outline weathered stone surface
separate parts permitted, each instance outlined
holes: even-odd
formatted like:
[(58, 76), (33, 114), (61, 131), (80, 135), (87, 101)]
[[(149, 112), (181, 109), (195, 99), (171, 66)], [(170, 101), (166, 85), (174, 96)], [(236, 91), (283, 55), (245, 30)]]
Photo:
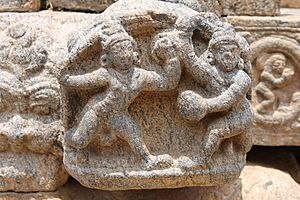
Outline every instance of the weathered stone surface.
[(292, 149), (291, 147), (267, 147), (255, 146), (247, 155), (247, 164), (243, 170), (240, 177), (242, 181), (243, 200), (274, 200), (290, 199), (293, 200), (299, 199), (300, 195), (300, 167), (295, 157), (299, 155), (299, 151), (296, 147)]
[(5, 12), (12, 11), (36, 11), (40, 10), (41, 5), (41, 1), (39, 0), (1, 0), (0, 3), (0, 12), (7, 11)]
[(240, 36), (235, 33), (232, 26), (219, 20), (215, 15), (197, 12), (183, 5), (153, 0), (135, 0), (130, 2), (121, 0), (112, 5), (91, 24), (81, 31), (73, 34), (68, 43), (68, 53), (65, 57), (59, 79), (62, 88), (64, 125), (66, 129), (64, 144), (64, 163), (67, 171), (83, 185), (90, 188), (112, 190), (170, 188), (202, 185), (207, 186), (229, 183), (237, 178), (245, 162), (245, 155), (252, 145), (251, 129), (252, 113), (246, 96), (251, 84), (250, 74), (249, 48), (247, 42)]
[(300, 1), (298, 0), (281, 0), (281, 7), (290, 8), (300, 8)]
[(254, 143), (258, 145), (268, 145), (272, 146), (287, 145), (300, 145), (300, 100), (299, 70), (300, 62), (300, 39), (299, 35), (300, 27), (300, 17), (291, 15), (276, 17), (229, 17), (229, 22), (233, 23), (238, 31), (242, 33), (250, 44), (252, 51), (253, 79), (252, 104), (254, 111)]
[(220, 0), (219, 2), (221, 6), (222, 11), (222, 15), (241, 15), (260, 16), (272, 16), (279, 15), (280, 11), (280, 0)]
[(57, 80), (51, 71), (55, 72), (59, 61), (63, 55), (66, 38), (71, 31), (76, 31), (76, 27), (86, 23), (84, 16), (88, 16), (92, 20), (91, 15), (85, 15), (79, 18), (77, 14), (70, 14), (47, 12), (39, 13), (0, 13), (0, 20), (1, 41), (0, 50), (1, 58), (0, 71), (1, 75), (0, 82), (0, 131), (1, 135), (0, 170), (1, 177), (0, 184), (0, 191), (20, 191), (24, 192), (41, 191), (51, 191), (62, 185), (66, 182), (68, 176), (62, 164), (62, 136), (63, 128), (60, 116), (60, 88)]
[[(103, 11), (110, 5), (119, 0), (92, 0), (88, 1), (76, 0), (51, 0), (51, 2), (52, 6), (56, 9), (61, 9), (76, 10), (83, 11), (81, 10), (99, 12)], [(162, 1), (174, 3), (181, 4), (185, 5), (195, 10), (203, 12), (213, 12), (217, 9), (216, 4), (217, 0), (160, 0)]]
[(291, 150), (291, 147), (273, 147), (255, 146), (247, 155), (247, 162), (251, 164), (252, 165), (257, 165), (263, 167), (277, 169), (281, 171), (283, 171), (291, 175), (291, 176), (296, 182), (300, 184), (300, 167), (298, 162), (296, 156), (298, 156), (299, 150), (298, 151), (296, 146), (295, 151)]
[(239, 179), (232, 184), (228, 184), (220, 186), (204, 187), (197, 187), (187, 188), (173, 189), (151, 190), (140, 190), (118, 191), (105, 191), (89, 189), (84, 187), (77, 182), (71, 179), (66, 185), (60, 188), (55, 192), (41, 193), (29, 193), (25, 194), (17, 193), (0, 193), (0, 200), (67, 200), (131, 200), (135, 199), (142, 200), (151, 200), (155, 199), (164, 200), (183, 200), (181, 199), (190, 200), (241, 200), (242, 194), (241, 181)]
[(92, 11), (97, 12), (104, 11), (106, 8), (117, 0), (92, 0), (88, 1), (76, 0), (51, 0), (51, 5), (52, 5), (54, 9), (65, 9), (69, 10), (86, 11)]

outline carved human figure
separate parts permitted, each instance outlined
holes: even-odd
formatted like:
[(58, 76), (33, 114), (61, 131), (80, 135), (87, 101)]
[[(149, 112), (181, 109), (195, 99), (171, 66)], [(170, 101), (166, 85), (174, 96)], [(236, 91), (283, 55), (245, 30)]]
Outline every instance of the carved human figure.
[(141, 133), (136, 123), (128, 112), (128, 108), (139, 94), (143, 91), (162, 91), (174, 89), (178, 84), (181, 74), (180, 64), (174, 44), (171, 40), (166, 37), (156, 37), (153, 47), (153, 53), (155, 57), (164, 62), (163, 67), (164, 71), (162, 75), (154, 71), (149, 71), (142, 69), (137, 66), (137, 53), (134, 49), (135, 45), (134, 39), (126, 33), (120, 26), (119, 30), (110, 35), (103, 44), (103, 49), (104, 53), (101, 58), (103, 66), (93, 72), (81, 75), (71, 76), (65, 76), (62, 82), (64, 86), (69, 88), (84, 89), (106, 87), (106, 90), (93, 96), (83, 108), (83, 113), (77, 128), (69, 130), (66, 134), (66, 142), (73, 147), (80, 149), (84, 148), (90, 143), (91, 135), (96, 133), (99, 126), (105, 125), (120, 138), (127, 141), (134, 153), (143, 160), (147, 168), (151, 168), (160, 165), (166, 165), (168, 166), (172, 164), (172, 160), (170, 156), (164, 155), (155, 156), (150, 153), (145, 144), (142, 138)]
[(259, 113), (263, 114), (267, 114), (268, 110), (272, 109), (274, 104), (276, 100), (276, 97), (272, 90), (277, 89), (283, 88), (284, 87), (288, 84), (295, 73), (295, 71), (291, 68), (287, 68), (286, 65), (286, 58), (283, 54), (279, 53), (273, 53), (265, 62), (263, 71), (260, 76), (260, 81), (256, 87), (254, 88), (254, 92), (258, 95), (262, 97), (263, 99), (256, 107), (255, 105), (255, 110)]
[(179, 95), (178, 100), (179, 109), (182, 116), (187, 120), (200, 121), (210, 113), (217, 113), (214, 115), (210, 115), (208, 130), (208, 134), (204, 137), (203, 146), (203, 158), (202, 162), (207, 162), (218, 149), (221, 141), (229, 138), (236, 137), (240, 141), (236, 143), (241, 145), (241, 151), (245, 153), (250, 150), (252, 144), (251, 131), (252, 114), (249, 101), (246, 99), (246, 95), (251, 85), (251, 79), (244, 70), (244, 63), (241, 57), (241, 49), (236, 34), (230, 31), (216, 31), (213, 35), (209, 43), (208, 50), (199, 57), (196, 56), (192, 47), (187, 51), (187, 56), (186, 69), (196, 81), (206, 89), (212, 96), (206, 99), (201, 95), (193, 91), (184, 91)]

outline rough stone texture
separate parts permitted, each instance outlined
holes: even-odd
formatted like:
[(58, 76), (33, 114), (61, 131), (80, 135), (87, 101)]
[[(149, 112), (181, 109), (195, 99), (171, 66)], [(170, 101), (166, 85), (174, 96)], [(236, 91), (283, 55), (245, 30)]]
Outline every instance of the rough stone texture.
[(243, 200), (283, 200), (281, 199), (295, 200), (300, 198), (300, 168), (299, 164), (294, 156), (299, 156), (299, 148), (283, 147), (268, 147), (254, 146), (251, 150), (247, 155), (247, 164), (245, 168), (244, 168), (240, 177), (242, 180)]
[(177, 189), (148, 190), (140, 190), (118, 191), (108, 191), (94, 190), (86, 188), (82, 186), (77, 182), (75, 180), (71, 179), (65, 186), (61, 187), (58, 191), (54, 192), (42, 193), (30, 193), (26, 194), (14, 193), (0, 193), (0, 200), (67, 200), (134, 200), (157, 200), (155, 199), (164, 200), (183, 200), (181, 199), (190, 200), (241, 200), (242, 194), (241, 182), (239, 179), (232, 184), (227, 184), (222, 186), (202, 187), (183, 188)]
[(44, 12), (39, 13), (1, 13), (0, 18), (1, 42), (0, 49), (1, 59), (0, 72), (1, 76), (0, 83), (0, 140), (1, 144), (0, 159), (1, 157), (0, 168), (1, 179), (0, 191), (20, 191), (24, 192), (41, 191), (52, 191), (66, 182), (68, 176), (62, 164), (62, 135), (63, 127), (60, 118), (60, 89), (57, 79), (53, 76), (58, 66), (57, 62), (62, 59), (67, 36), (72, 31), (76, 31), (76, 27), (85, 24), (88, 18), (92, 21), (92, 15), (84, 15)]
[(235, 25), (236, 29), (243, 34), (249, 43), (252, 50), (253, 79), (252, 104), (254, 111), (254, 144), (261, 145), (277, 146), (282, 145), (300, 145), (300, 89), (299, 81), (300, 51), (300, 20), (299, 16), (293, 15), (287, 15), (278, 17), (229, 17), (229, 22)]
[(71, 36), (68, 45), (68, 54), (62, 64), (62, 70), (58, 77), (62, 88), (64, 125), (66, 129), (64, 144), (64, 163), (68, 172), (86, 187), (111, 190), (173, 188), (191, 186), (207, 186), (224, 184), (236, 180), (245, 162), (245, 155), (252, 145), (251, 129), (252, 121), (252, 112), (246, 94), (251, 86), (249, 52), (249, 47), (245, 39), (235, 33), (232, 26), (222, 22), (213, 14), (197, 12), (183, 5), (153, 0), (134, 0), (129, 2), (121, 0), (109, 7), (90, 25)]
[[(56, 9), (63, 9), (85, 11), (92, 11), (99, 12), (103, 11), (110, 5), (119, 0), (91, 0), (87, 1), (77, 0), (51, 0), (51, 2), (52, 6)], [(217, 0), (160, 0), (163, 1), (169, 2), (186, 5), (195, 10), (203, 12), (214, 12), (217, 8)]]
[(281, 0), (281, 7), (288, 8), (300, 8), (300, 1), (298, 0)]
[(36, 11), (40, 10), (41, 5), (41, 1), (39, 0), (1, 0), (0, 3), (0, 12), (4, 12), (19, 11), (23, 11), (21, 12), (28, 11)]
[(219, 4), (221, 5), (222, 13), (222, 15), (241, 15), (260, 16), (272, 16), (279, 15), (280, 11), (280, 0), (219, 0)]
[(81, 11), (89, 11), (100, 12), (105, 10), (106, 8), (117, 0), (91, 0), (87, 1), (77, 0), (51, 0), (51, 5), (52, 5), (54, 9), (63, 9)]

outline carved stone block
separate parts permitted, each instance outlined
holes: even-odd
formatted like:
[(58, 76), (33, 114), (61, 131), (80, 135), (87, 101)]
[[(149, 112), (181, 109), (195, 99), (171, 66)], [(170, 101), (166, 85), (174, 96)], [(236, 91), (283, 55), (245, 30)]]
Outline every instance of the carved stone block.
[(0, 134), (1, 149), (0, 156), (1, 160), (0, 165), (1, 177), (0, 191), (12, 190), (17, 191), (35, 191), (54, 190), (66, 181), (68, 176), (62, 165), (62, 145), (59, 145), (59, 141), (62, 137), (63, 128), (59, 117), (60, 113), (60, 94), (59, 85), (57, 79), (49, 73), (47, 62), (48, 60), (47, 40), (47, 35), (43, 35), (43, 32), (28, 24), (19, 23), (8, 26), (5, 30), (1, 32), (1, 39), (0, 52), (1, 56), (0, 77)]
[[(113, 3), (119, 1), (117, 0), (91, 0), (87, 1), (77, 0), (51, 0), (51, 2), (52, 6), (56, 9), (79, 10), (92, 11), (99, 12), (104, 11), (107, 7)], [(217, 0), (160, 0), (162, 1), (174, 3), (181, 4), (185, 5), (195, 10), (205, 12), (215, 12), (216, 8), (216, 4)]]
[(58, 76), (62, 88), (63, 104), (63, 119), (66, 130), (64, 137), (64, 163), (67, 171), (83, 185), (90, 188), (110, 190), (173, 188), (192, 186), (208, 186), (229, 183), (237, 179), (245, 163), (245, 155), (252, 145), (251, 129), (252, 115), (251, 107), (246, 95), (251, 86), (249, 52), (249, 48), (245, 39), (237, 35), (230, 24), (224, 23), (211, 13), (200, 13), (184, 5), (154, 0), (120, 0), (108, 8), (87, 27), (71, 35), (68, 44), (68, 54), (64, 59), (62, 70)]
[(142, 200), (151, 200), (155, 199), (164, 200), (183, 200), (181, 199), (190, 200), (242, 200), (242, 193), (241, 180), (239, 179), (231, 184), (227, 184), (219, 186), (201, 187), (182, 188), (176, 189), (143, 190), (114, 191), (95, 190), (84, 187), (77, 182), (71, 179), (68, 183), (54, 192), (32, 193), (0, 193), (0, 199), (3, 200), (93, 200), (97, 199), (114, 200), (131, 200), (135, 199)]
[(118, 0), (92, 0), (88, 1), (76, 0), (51, 0), (51, 5), (56, 9), (79, 10), (77, 11), (92, 11), (99, 12), (105, 10), (108, 6)]
[(64, 168), (62, 160), (63, 156), (62, 149), (63, 132), (64, 130), (60, 116), (60, 86), (54, 74), (59, 65), (59, 61), (64, 55), (63, 47), (66, 46), (67, 35), (72, 31), (76, 31), (76, 25), (79, 26), (87, 21), (85, 17), (91, 15), (83, 15), (79, 17), (75, 14), (70, 14), (47, 12), (41, 13), (0, 13), (0, 33), (1, 37), (0, 48), (0, 142), (0, 172), (1, 176), (0, 183), (0, 191), (34, 192), (35, 191), (52, 191), (56, 189), (67, 181), (68, 175)]
[(39, 0), (1, 0), (0, 3), (0, 12), (17, 11), (36, 11), (40, 10), (41, 5), (41, 1)]
[(300, 89), (299, 81), (300, 76), (299, 72), (300, 60), (300, 39), (299, 35), (300, 27), (300, 18), (297, 16), (282, 16), (280, 17), (229, 17), (229, 22), (235, 25), (237, 30), (242, 33), (250, 44), (252, 51), (253, 78), (252, 105), (254, 112), (254, 143), (258, 145), (268, 145), (272, 146), (287, 145), (300, 145)]
[(219, 2), (221, 6), (223, 16), (224, 15), (241, 15), (260, 16), (272, 16), (279, 15), (280, 4), (280, 0), (220, 0)]

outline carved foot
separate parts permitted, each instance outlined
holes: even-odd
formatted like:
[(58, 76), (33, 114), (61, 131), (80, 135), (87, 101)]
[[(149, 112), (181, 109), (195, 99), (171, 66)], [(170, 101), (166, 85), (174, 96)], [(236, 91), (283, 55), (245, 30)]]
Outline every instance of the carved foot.
[(178, 160), (178, 166), (181, 168), (185, 170), (192, 170), (199, 169), (203, 168), (205, 164), (204, 160), (201, 159), (201, 160), (195, 158), (193, 159), (192, 157), (192, 159), (188, 157), (184, 156), (181, 156)]
[(171, 167), (173, 163), (173, 158), (169, 155), (165, 154), (163, 155), (153, 156), (149, 156), (149, 158), (146, 163), (146, 166), (147, 170), (161, 169), (165, 169)]

